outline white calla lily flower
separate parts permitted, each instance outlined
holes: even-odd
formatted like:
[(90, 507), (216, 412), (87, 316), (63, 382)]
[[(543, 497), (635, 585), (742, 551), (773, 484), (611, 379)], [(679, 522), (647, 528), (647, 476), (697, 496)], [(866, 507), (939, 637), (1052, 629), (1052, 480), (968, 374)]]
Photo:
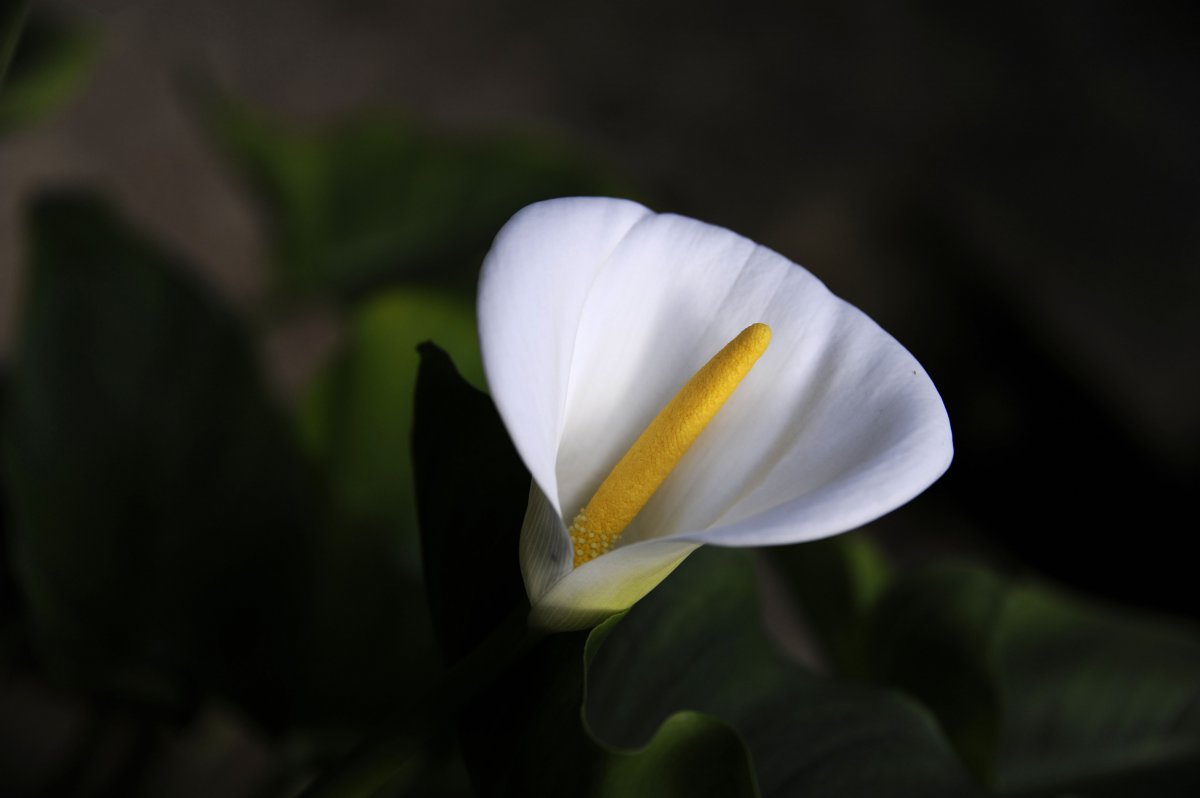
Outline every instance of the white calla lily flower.
[(807, 541), (854, 529), (909, 501), (945, 472), (953, 455), (950, 427), (939, 393), (915, 358), (861, 311), (835, 296), (805, 268), (728, 230), (619, 199), (573, 198), (540, 202), (521, 211), (501, 230), (483, 265), (478, 300), (480, 339), (487, 381), (498, 411), (533, 478), (519, 556), (535, 624), (550, 629), (584, 628), (634, 604), (700, 545), (761, 546)]

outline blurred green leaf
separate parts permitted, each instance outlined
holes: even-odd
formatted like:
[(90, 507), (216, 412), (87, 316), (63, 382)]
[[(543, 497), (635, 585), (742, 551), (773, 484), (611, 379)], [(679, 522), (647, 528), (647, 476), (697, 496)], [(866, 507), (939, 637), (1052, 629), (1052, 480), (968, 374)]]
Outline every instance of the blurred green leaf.
[(312, 597), (316, 613), (306, 658), (314, 694), (327, 701), (324, 714), (367, 718), (378, 717), (379, 708), (399, 706), (418, 684), (427, 684), (436, 674), (438, 663), (422, 578), (414, 499), (411, 447), (414, 389), (418, 365), (417, 344), (432, 334), (472, 368), (472, 379), (482, 382), (473, 310), (465, 301), (427, 289), (389, 290), (354, 309), (344, 345), (306, 393), (299, 411), (300, 433), (312, 459), (321, 467), (328, 490), (330, 520), (319, 535), (316, 574)]
[[(459, 737), (466, 760), (483, 795), (712, 796), (758, 795), (757, 782), (766, 796), (904, 796), (975, 795), (975, 790), (930, 717), (908, 699), (880, 688), (816, 678), (783, 658), (763, 631), (752, 562), (746, 554), (702, 549), (624, 616), (614, 617), (591, 633), (558, 634), (544, 638), (466, 708), (459, 720)], [(443, 352), (426, 347), (418, 384), (414, 447), (421, 525), (434, 618), (452, 661), (492, 637), (505, 620), (527, 610), (515, 556), (529, 480), (488, 398), (461, 382)]]
[[(0, 458), (0, 659), (7, 659), (13, 647), (10, 638), (13, 626), (18, 622), (20, 610), (20, 598), (11, 561), (11, 526), (7, 493), (7, 480), (2, 458)], [(4, 418), (7, 394), (8, 376), (4, 364), (0, 363), (0, 421)], [(2, 441), (3, 428), (0, 424), (0, 441)]]
[(952, 568), (933, 572), (926, 580), (900, 579), (881, 598), (868, 622), (869, 660), (874, 675), (915, 695), (934, 711), (965, 761), (982, 778), (990, 782), (993, 772), (993, 757), (998, 735), (1000, 699), (986, 654), (991, 626), (1002, 598), (1002, 586), (997, 578), (984, 574), (975, 575)]
[[(24, 3), (17, 2), (8, 10), (0, 11), (0, 134), (32, 124), (57, 107), (77, 90), (94, 64), (98, 51), (95, 38), (89, 33), (39, 15), (31, 15), (22, 34), (20, 27)], [(9, 68), (6, 76), (4, 68), (7, 63)]]
[(575, 194), (612, 193), (620, 189), (586, 157), (550, 140), (515, 136), (469, 137), (428, 130), (393, 114), (366, 115), (324, 127), (304, 127), (273, 119), (232, 100), (210, 94), (204, 99), (205, 119), (220, 147), (243, 175), (269, 218), (278, 292), (284, 295), (330, 294), (350, 298), (384, 283), (399, 281), (432, 283), (472, 293), (478, 266), (496, 231), (518, 209), (536, 200)]
[(885, 558), (869, 537), (859, 531), (801, 544), (767, 549), (764, 554), (781, 576), (787, 589), (798, 601), (806, 619), (823, 646), (823, 651), (838, 674), (853, 677), (863, 676), (868, 671), (864, 621), (891, 578), (890, 568)]
[(417, 344), (432, 334), (471, 367), (473, 381), (483, 382), (472, 307), (460, 300), (425, 289), (388, 291), (355, 308), (343, 347), (306, 393), (299, 412), (301, 432), (306, 448), (325, 474), (331, 517), (319, 536), (313, 600), (316, 612), (306, 659), (314, 695), (326, 701), (323, 714), (375, 718), (381, 706), (394, 707), (435, 675), (438, 665), (422, 579), (411, 461), (413, 395), (418, 365)]
[(240, 323), (174, 259), (136, 237), (101, 203), (86, 196), (58, 195), (39, 200), (31, 214), (32, 267), (3, 421), (3, 459), (15, 523), (13, 542), (20, 582), (41, 655), (59, 672), (85, 684), (162, 706), (186, 709), (197, 696), (214, 689), (233, 696), (267, 719), (288, 718), (296, 709), (295, 629), (305, 593), (312, 518), (311, 488), (286, 424), (264, 391), (254, 357)]
[(880, 675), (912, 692), (936, 710), (946, 727), (1001, 795), (1176, 796), (1195, 795), (1200, 788), (1200, 636), (1192, 626), (1083, 600), (1052, 588), (1003, 578), (975, 566), (941, 566), (902, 578), (881, 600), (873, 621), (873, 647)]
[(303, 401), (300, 416), (303, 437), (310, 452), (326, 467), (339, 512), (388, 530), (388, 536), (400, 542), (402, 559), (416, 580), (420, 569), (410, 447), (413, 416), (413, 395), (418, 367), (417, 343), (432, 337), (451, 353), (474, 385), (484, 384), (472, 305), (455, 297), (425, 289), (387, 291), (355, 309), (342, 350), (314, 382)]
[(332, 510), (330, 519), (317, 530), (312, 548), (312, 563), (305, 599), (306, 614), (293, 670), (304, 677), (297, 696), (303, 699), (302, 721), (355, 730), (369, 724), (421, 692), (438, 673), (439, 663), (421, 581), (412, 575), (406, 549), (409, 543), (392, 527), (344, 518)]
[(31, 4), (31, 0), (11, 0), (0, 8), (0, 86), (2, 86), (9, 66), (21, 35)]

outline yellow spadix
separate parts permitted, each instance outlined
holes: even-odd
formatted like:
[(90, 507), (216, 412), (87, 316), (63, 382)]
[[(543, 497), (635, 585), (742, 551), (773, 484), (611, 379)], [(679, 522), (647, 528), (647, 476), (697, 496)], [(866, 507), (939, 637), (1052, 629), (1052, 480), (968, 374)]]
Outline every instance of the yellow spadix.
[(761, 322), (749, 326), (708, 361), (679, 391), (657, 415), (606, 477), (592, 497), (576, 516), (569, 530), (574, 549), (574, 567), (579, 566), (611, 550), (627, 527), (650, 499), (767, 348), (771, 337), (770, 328)]

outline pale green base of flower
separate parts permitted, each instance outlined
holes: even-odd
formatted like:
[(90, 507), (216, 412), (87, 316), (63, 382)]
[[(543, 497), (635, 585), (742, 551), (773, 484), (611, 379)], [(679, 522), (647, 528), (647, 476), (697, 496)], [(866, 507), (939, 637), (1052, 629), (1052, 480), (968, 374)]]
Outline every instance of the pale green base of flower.
[[(569, 578), (561, 581), (533, 604), (529, 620), (531, 627), (553, 631), (577, 630), (594, 626), (607, 618), (632, 606), (670, 575), (700, 544), (665, 540), (655, 542), (656, 556), (647, 557), (649, 547), (645, 545), (632, 549), (617, 549), (574, 570)], [(641, 567), (631, 568), (630, 551), (635, 553)]]

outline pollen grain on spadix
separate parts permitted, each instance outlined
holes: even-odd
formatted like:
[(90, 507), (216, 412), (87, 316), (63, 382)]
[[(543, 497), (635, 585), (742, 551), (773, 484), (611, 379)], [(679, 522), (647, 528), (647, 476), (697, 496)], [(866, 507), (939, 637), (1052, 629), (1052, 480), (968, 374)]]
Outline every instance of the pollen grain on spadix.
[(574, 567), (579, 566), (610, 551), (626, 528), (654, 494), (765, 351), (771, 339), (770, 327), (756, 322), (745, 329), (715, 355), (689, 380), (657, 415), (613, 468), (592, 497), (576, 516), (569, 529), (574, 551)]

